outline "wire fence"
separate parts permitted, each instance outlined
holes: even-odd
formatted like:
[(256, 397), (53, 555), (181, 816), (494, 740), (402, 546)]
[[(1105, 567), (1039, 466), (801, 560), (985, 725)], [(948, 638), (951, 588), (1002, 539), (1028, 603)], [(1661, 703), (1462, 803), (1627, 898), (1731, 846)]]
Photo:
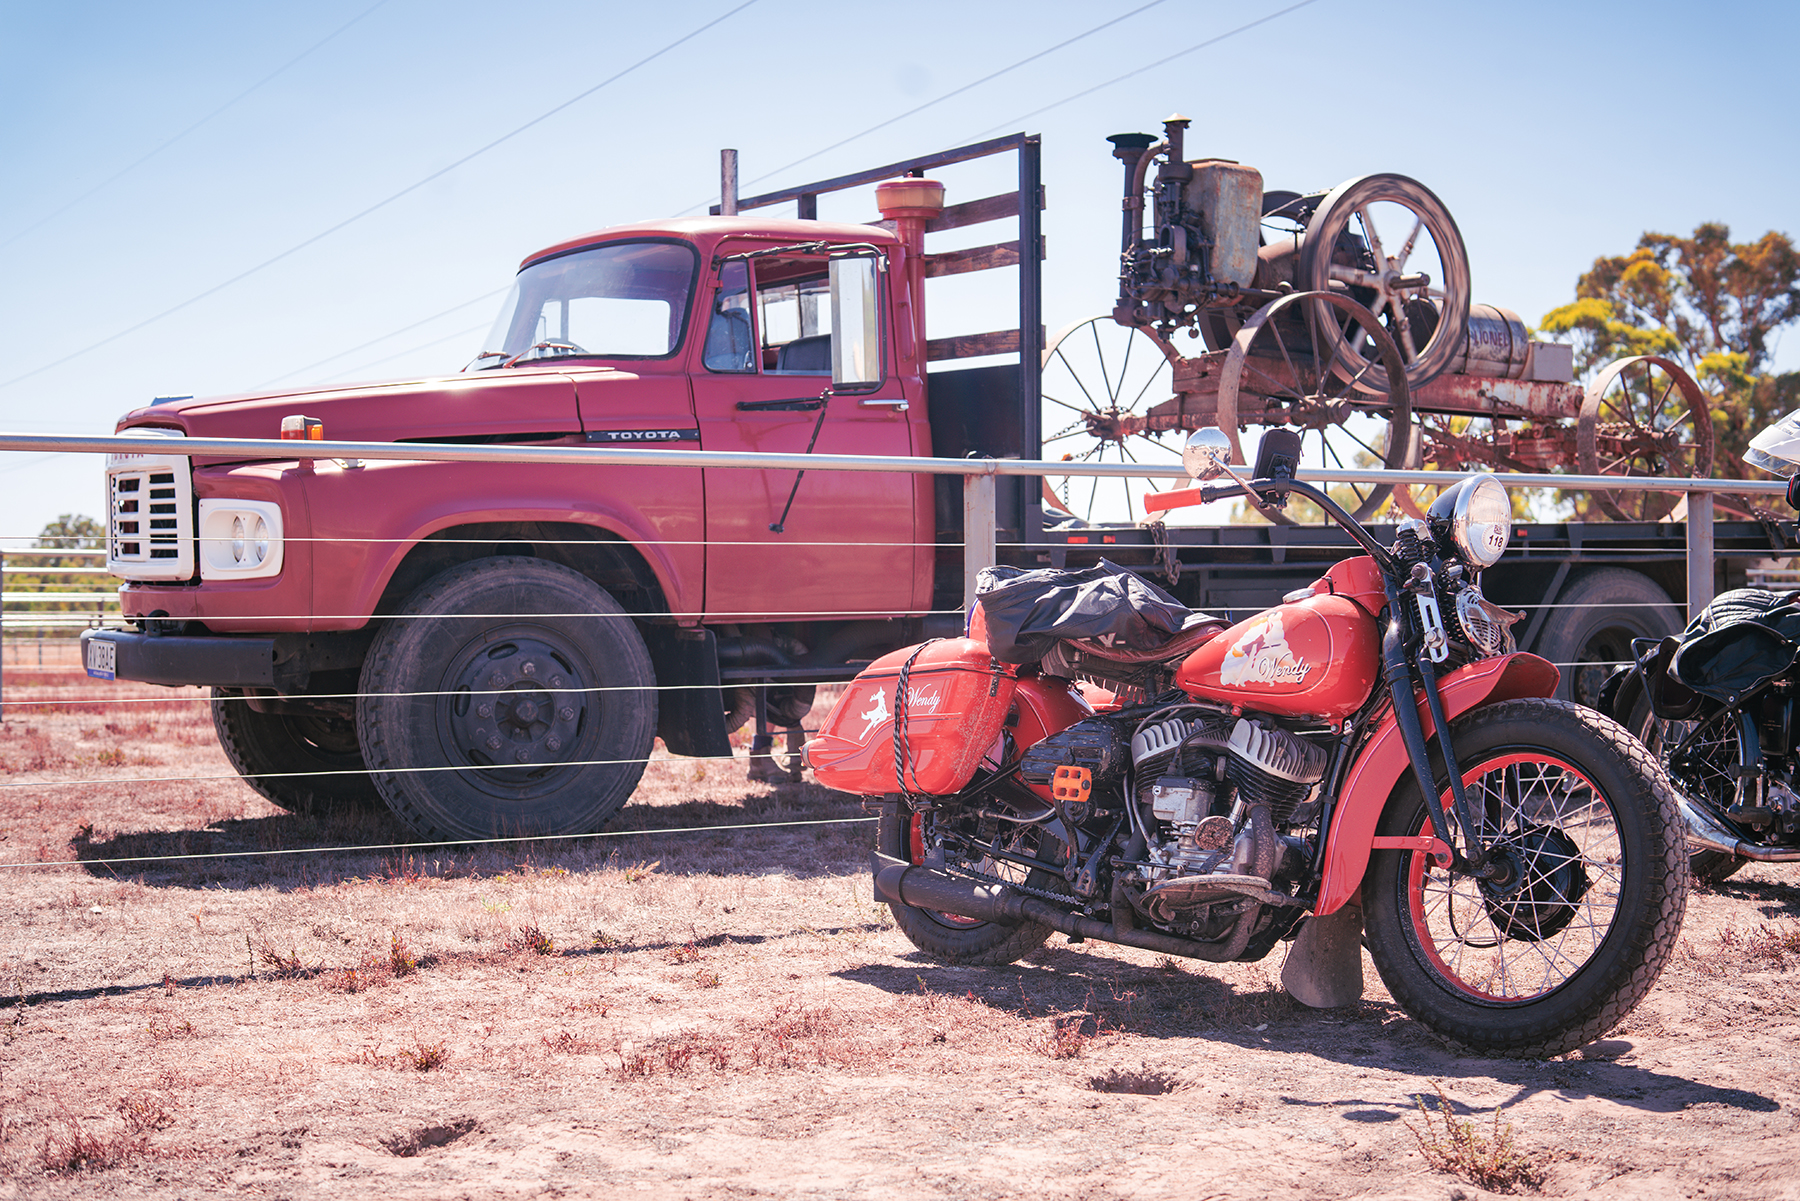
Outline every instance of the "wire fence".
[[(107, 551), (89, 546), (0, 547), (5, 613), (0, 620), (0, 680), (11, 689), (0, 697), (0, 718), (178, 709), (256, 706), (278, 696), (272, 687), (178, 688), (156, 695), (106, 695), (85, 674), (76, 631), (144, 629), (154, 606), (160, 622), (199, 622), (207, 631), (246, 634), (367, 626), (375, 614), (328, 601), (330, 589), (317, 581), (307, 598), (313, 607), (258, 602), (242, 584), (209, 592), (199, 566), (192, 581), (133, 585), (124, 606), (107, 568)], [(658, 553), (752, 548), (773, 558), (763, 569), (778, 577), (785, 552), (865, 552), (961, 554), (966, 604), (975, 571), (1023, 548), (1044, 549), (1044, 543), (1000, 542), (994, 535), (994, 479), (1007, 474), (1178, 475), (1174, 469), (1100, 464), (888, 459), (863, 456), (709, 455), (703, 452), (512, 447), (442, 447), (288, 442), (276, 453), (300, 458), (448, 460), (487, 462), (580, 462), (755, 467), (777, 470), (949, 473), (963, 476), (967, 527), (975, 536), (959, 540), (871, 537), (866, 529), (844, 528), (842, 538), (813, 535), (786, 540), (672, 537), (615, 529), (601, 530), (610, 548), (630, 544), (649, 561)], [(453, 620), (481, 623), (610, 619), (734, 631), (746, 625), (957, 620), (965, 609), (921, 606), (905, 558), (887, 579), (884, 604), (844, 604), (840, 581), (818, 581), (798, 593), (839, 602), (715, 608), (704, 603), (711, 593), (658, 581), (664, 603), (599, 614), (585, 610), (456, 612)], [(52, 774), (0, 756), (0, 796), (156, 785), (215, 785), (241, 779), (263, 786), (296, 779), (322, 783), (367, 777), (367, 768), (207, 771), (143, 774), (101, 753), (95, 762), (101, 773)], [(849, 682), (871, 655), (836, 670), (801, 671), (804, 679), (751, 669), (713, 683), (666, 679), (620, 684), (585, 681), (547, 690), (574, 703), (802, 687), (830, 690)], [(0, 863), (0, 869), (404, 850), (542, 841), (542, 835), (504, 837)], [(281, 536), (286, 546), (344, 548), (398, 562), (424, 544), (434, 549), (494, 547), (497, 537), (342, 534), (299, 529)], [(304, 690), (307, 705), (351, 707), (380, 700), (480, 704), (517, 694), (521, 682), (491, 687), (459, 686), (396, 689), (323, 687)], [(0, 450), (56, 449), (70, 452), (170, 453), (168, 440), (0, 435)], [(1707, 513), (1711, 491), (1776, 492), (1780, 486), (1731, 481), (1646, 481), (1555, 476), (1556, 486), (1650, 487), (1690, 493), (1690, 512)], [(579, 837), (606, 838), (862, 823), (871, 818), (831, 818), (602, 831)], [(383, 777), (480, 777), (519, 771), (515, 763), (459, 761), (381, 767)], [(778, 754), (771, 735), (782, 728), (812, 734), (805, 724), (758, 722), (758, 739), (728, 755), (687, 756), (683, 762), (746, 764)], [(1317, 482), (1445, 483), (1438, 473), (1303, 472)], [(1710, 526), (1700, 538), (1690, 522), (1683, 545), (1690, 582), (1711, 578)], [(555, 768), (643, 768), (661, 757), (653, 749), (643, 755), (555, 759)], [(179, 444), (182, 454), (271, 452), (267, 441), (192, 439)], [(595, 538), (529, 537), (531, 553), (592, 550)], [(383, 628), (448, 618), (434, 612), (382, 612), (376, 620)], [(1581, 558), (1647, 553), (1641, 548), (1582, 546)], [(1800, 584), (1800, 572), (1762, 570), (1752, 582)], [(1611, 667), (1611, 660), (1558, 663), (1563, 669)], [(1553, 601), (1529, 607), (1554, 612), (1588, 607)], [(1623, 609), (1666, 609), (1659, 601), (1612, 606)], [(1505, 482), (1543, 486), (1541, 477), (1515, 476)], [(1112, 552), (1101, 544), (1082, 550)]]

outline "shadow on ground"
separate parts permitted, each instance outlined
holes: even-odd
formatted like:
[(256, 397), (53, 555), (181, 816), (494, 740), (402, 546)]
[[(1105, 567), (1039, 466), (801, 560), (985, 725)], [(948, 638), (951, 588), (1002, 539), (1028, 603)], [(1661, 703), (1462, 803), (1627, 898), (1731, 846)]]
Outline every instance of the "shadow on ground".
[[(1241, 990), (1199, 968), (1166, 960), (1150, 968), (1107, 957), (1084, 954), (1061, 945), (1040, 950), (1021, 963), (995, 968), (946, 966), (917, 953), (902, 957), (904, 964), (865, 964), (836, 974), (894, 994), (962, 996), (1021, 1016), (1086, 1021), (1089, 1033), (1113, 1031), (1141, 1038), (1202, 1038), (1240, 1048), (1303, 1053), (1338, 1063), (1425, 1079), (1492, 1078), (1515, 1086), (1516, 1092), (1500, 1104), (1508, 1107), (1535, 1095), (1551, 1093), (1565, 1099), (1598, 1098), (1649, 1113), (1675, 1113), (1701, 1106), (1719, 1106), (1751, 1113), (1778, 1112), (1780, 1103), (1757, 1091), (1722, 1087), (1612, 1061), (1632, 1048), (1628, 1041), (1602, 1040), (1580, 1050), (1581, 1058), (1544, 1061), (1489, 1058), (1454, 1049), (1390, 1002), (1363, 1001), (1340, 1009), (1311, 1011), (1279, 989)], [(1283, 1104), (1353, 1107), (1350, 1119), (1378, 1123), (1412, 1112), (1414, 1096), (1400, 1104), (1356, 1100), (1305, 1101), (1283, 1096)], [(1436, 1106), (1436, 1093), (1416, 1094)]]
[(508, 838), (489, 842), (427, 843), (385, 809), (357, 809), (322, 816), (282, 813), (262, 817), (222, 820), (187, 829), (122, 832), (99, 838), (84, 827), (69, 842), (74, 856), (93, 877), (131, 878), (152, 887), (305, 889), (354, 879), (489, 876), (528, 867), (587, 871), (652, 862), (664, 873), (775, 871), (801, 878), (857, 870), (862, 864), (872, 835), (860, 806), (842, 795), (806, 785), (749, 793), (740, 802), (694, 801), (625, 807), (604, 830), (594, 835), (557, 839)]

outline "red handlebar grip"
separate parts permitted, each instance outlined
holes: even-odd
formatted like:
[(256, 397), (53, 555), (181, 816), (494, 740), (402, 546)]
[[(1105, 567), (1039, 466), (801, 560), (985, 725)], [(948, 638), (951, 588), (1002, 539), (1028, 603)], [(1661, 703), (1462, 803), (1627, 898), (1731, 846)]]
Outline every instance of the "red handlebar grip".
[(1192, 488), (1146, 493), (1142, 499), (1146, 512), (1158, 512), (1188, 505), (1204, 503), (1203, 487)]

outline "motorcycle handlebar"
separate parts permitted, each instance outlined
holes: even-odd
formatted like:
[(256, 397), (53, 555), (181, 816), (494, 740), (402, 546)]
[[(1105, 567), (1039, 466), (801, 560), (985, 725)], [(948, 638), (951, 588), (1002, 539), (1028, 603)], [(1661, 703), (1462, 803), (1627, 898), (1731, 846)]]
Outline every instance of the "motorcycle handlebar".
[(1148, 493), (1143, 498), (1145, 513), (1155, 513), (1192, 505), (1208, 503), (1248, 491), (1265, 502), (1277, 494), (1298, 493), (1319, 506), (1385, 569), (1391, 568), (1391, 555), (1345, 510), (1322, 490), (1296, 480), (1281, 478), (1253, 479), (1246, 485), (1233, 480), (1204, 484), (1190, 488)]

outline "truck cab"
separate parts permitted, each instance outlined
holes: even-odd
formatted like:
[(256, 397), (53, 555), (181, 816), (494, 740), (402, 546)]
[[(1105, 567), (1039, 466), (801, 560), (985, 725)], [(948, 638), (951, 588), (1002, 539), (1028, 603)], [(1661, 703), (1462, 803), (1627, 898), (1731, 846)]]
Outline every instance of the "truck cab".
[[(745, 466), (593, 466), (293, 458), (277, 439), (303, 436), (338, 441), (639, 447), (920, 457), (933, 453), (911, 249), (897, 233), (875, 226), (709, 216), (609, 228), (527, 256), (480, 352), (458, 376), (153, 404), (126, 413), (117, 430), (167, 436), (167, 454), (113, 456), (107, 464), (108, 558), (131, 629), (88, 632), (89, 670), (125, 679), (211, 687), (220, 742), (245, 779), (276, 804), (310, 812), (384, 801), (423, 834), (448, 837), (592, 830), (627, 798), (658, 735), (679, 754), (729, 755), (728, 734), (759, 709), (773, 723), (796, 726), (812, 700), (812, 684), (922, 632), (933, 597), (936, 534), (932, 478), (908, 473), (805, 473)], [(269, 456), (230, 461), (181, 453), (182, 437), (270, 438)]]

